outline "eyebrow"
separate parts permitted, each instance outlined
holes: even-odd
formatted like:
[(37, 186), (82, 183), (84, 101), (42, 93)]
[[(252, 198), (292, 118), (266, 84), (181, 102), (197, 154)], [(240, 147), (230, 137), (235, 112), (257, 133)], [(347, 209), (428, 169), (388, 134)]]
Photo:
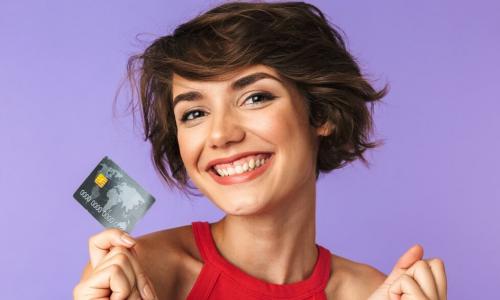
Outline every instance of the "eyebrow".
[[(231, 90), (236, 91), (240, 90), (254, 83), (259, 80), (267, 78), (269, 79), (273, 79), (282, 83), (284, 83), (280, 79), (270, 74), (262, 72), (258, 72), (242, 77), (235, 81), (231, 85)], [(173, 101), (173, 110), (177, 104), (182, 101), (195, 101), (200, 99), (203, 97), (202, 94), (196, 91), (189, 91), (191, 92), (182, 93), (176, 96)]]

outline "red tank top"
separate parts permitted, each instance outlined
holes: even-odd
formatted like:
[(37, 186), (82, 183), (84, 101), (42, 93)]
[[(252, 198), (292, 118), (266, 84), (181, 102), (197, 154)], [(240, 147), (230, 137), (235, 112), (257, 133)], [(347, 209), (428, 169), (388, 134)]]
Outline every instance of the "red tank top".
[(186, 300), (226, 300), (224, 299), (253, 300), (278, 299), (283, 300), (327, 300), (324, 290), (330, 276), (330, 251), (322, 246), (316, 244), (318, 251), (318, 258), (315, 264), (312, 274), (307, 278), (301, 281), (289, 284), (273, 284), (249, 275), (226, 260), (218, 251), (212, 236), (209, 223), (205, 221), (191, 222), (196, 243), (204, 264)]

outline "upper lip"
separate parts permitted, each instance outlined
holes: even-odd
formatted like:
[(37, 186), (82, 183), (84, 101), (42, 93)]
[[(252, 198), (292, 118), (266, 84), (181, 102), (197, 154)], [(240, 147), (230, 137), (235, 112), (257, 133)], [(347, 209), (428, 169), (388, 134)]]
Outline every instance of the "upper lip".
[(207, 165), (206, 169), (207, 171), (215, 165), (219, 164), (230, 163), (239, 159), (250, 155), (264, 154), (268, 154), (271, 152), (256, 151), (253, 151), (249, 152), (245, 152), (233, 155), (228, 157), (216, 159), (209, 162)]

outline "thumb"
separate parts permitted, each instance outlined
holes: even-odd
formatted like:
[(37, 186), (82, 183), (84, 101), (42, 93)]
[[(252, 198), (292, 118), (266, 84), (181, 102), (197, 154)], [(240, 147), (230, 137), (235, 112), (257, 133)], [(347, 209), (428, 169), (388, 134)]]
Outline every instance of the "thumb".
[(390, 274), (388, 276), (385, 281), (385, 283), (391, 284), (398, 278), (411, 266), (417, 261), (423, 259), (423, 249), (421, 245), (415, 244), (410, 248), (399, 258)]

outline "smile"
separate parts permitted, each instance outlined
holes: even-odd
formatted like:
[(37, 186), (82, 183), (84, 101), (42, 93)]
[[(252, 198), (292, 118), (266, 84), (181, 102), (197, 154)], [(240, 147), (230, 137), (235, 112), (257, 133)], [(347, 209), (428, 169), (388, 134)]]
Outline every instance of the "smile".
[(240, 174), (251, 171), (264, 165), (265, 161), (271, 157), (270, 152), (265, 154), (251, 155), (228, 164), (218, 164), (213, 167), (215, 172), (222, 177), (227, 176), (231, 176), (236, 174)]
[(218, 184), (226, 185), (240, 183), (252, 180), (265, 172), (272, 163), (275, 154), (260, 154), (258, 155), (249, 157), (242, 160), (235, 164), (216, 165), (209, 170), (210, 175)]

